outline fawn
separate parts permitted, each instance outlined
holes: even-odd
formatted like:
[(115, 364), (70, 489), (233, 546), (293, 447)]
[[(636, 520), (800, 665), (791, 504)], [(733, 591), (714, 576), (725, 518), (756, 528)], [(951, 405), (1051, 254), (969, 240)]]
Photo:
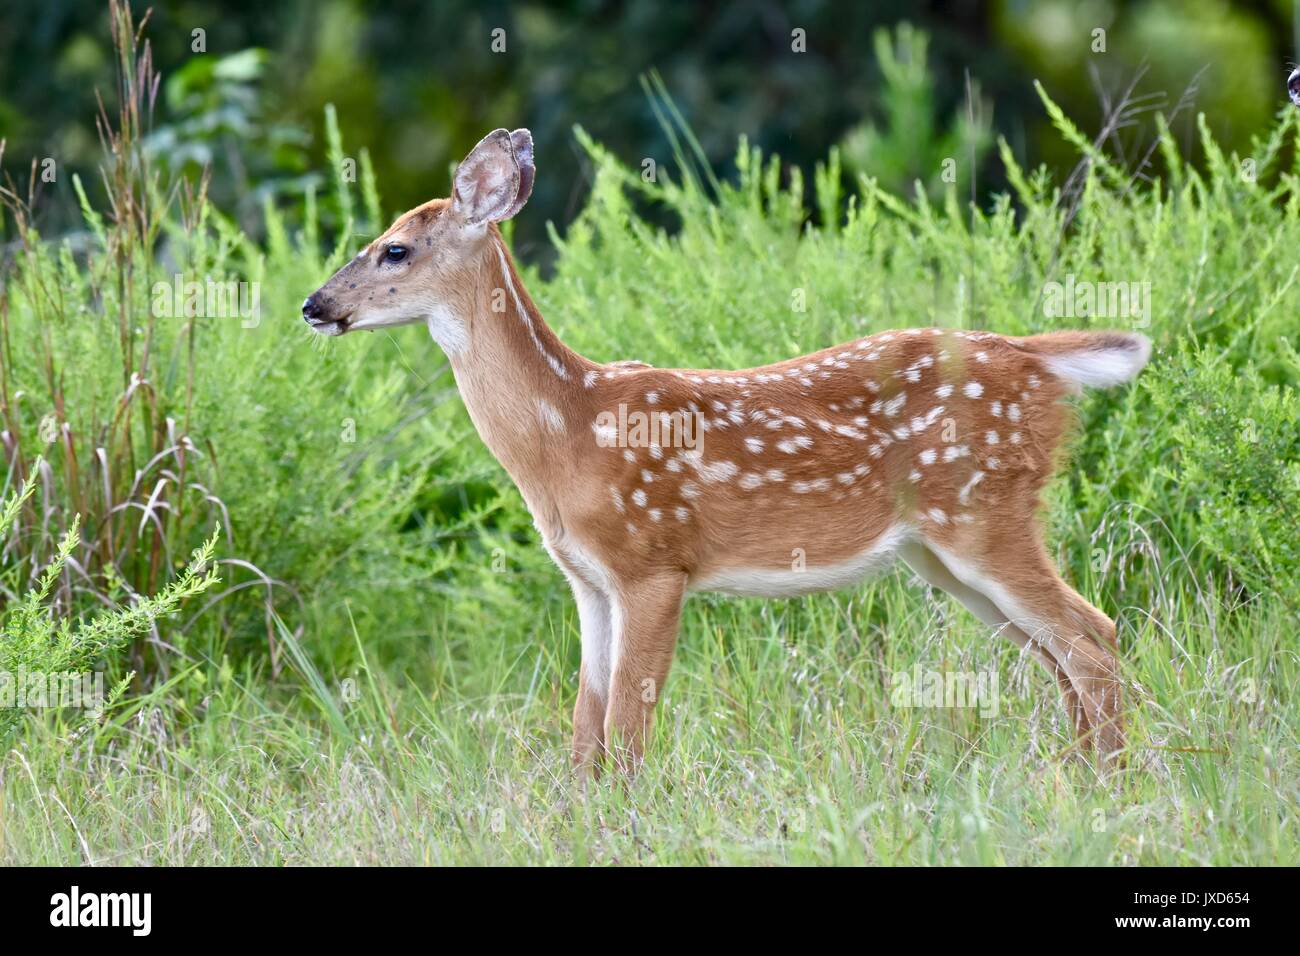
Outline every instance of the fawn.
[(485, 136), (458, 167), (451, 199), (435, 199), (405, 214), (303, 303), (304, 318), (315, 331), (327, 335), (423, 322), (447, 355), (466, 408), (481, 437), (515, 482), (577, 602), (582, 652), (571, 744), (575, 766), (594, 771), (607, 755), (624, 772), (637, 766), (675, 648), (684, 599), (693, 590), (782, 597), (844, 587), (900, 558), (928, 583), (944, 590), (1039, 661), (1056, 678), (1082, 748), (1113, 756), (1124, 746), (1114, 623), (1061, 579), (1045, 548), (1036, 513), (1070, 421), (1064, 396), (1128, 381), (1147, 363), (1151, 345), (1143, 335), (1115, 332), (1061, 332), (1017, 338), (982, 332), (928, 328), (886, 332), (776, 364), (741, 371), (662, 369), (637, 362), (596, 363), (570, 350), (547, 325), (522, 284), (496, 224), (517, 214), (529, 198), (535, 175), (531, 134), (499, 129)]

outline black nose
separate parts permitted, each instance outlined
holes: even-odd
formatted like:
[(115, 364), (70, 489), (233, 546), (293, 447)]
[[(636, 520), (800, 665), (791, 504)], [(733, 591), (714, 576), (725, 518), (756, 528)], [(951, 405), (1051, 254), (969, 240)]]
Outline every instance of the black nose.
[(323, 308), (318, 294), (313, 294), (304, 301), (302, 308), (303, 318), (308, 321), (323, 319)]
[(1300, 68), (1296, 68), (1290, 75), (1287, 82), (1287, 87), (1288, 93), (1293, 102), (1300, 106)]

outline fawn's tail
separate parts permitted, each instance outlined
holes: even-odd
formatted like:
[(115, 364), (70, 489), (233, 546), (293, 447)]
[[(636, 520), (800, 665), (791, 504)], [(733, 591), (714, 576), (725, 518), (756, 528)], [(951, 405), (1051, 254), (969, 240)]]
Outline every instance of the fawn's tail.
[(1008, 337), (1008, 341), (1016, 347), (1037, 357), (1052, 374), (1078, 387), (1106, 388), (1127, 382), (1136, 376), (1148, 362), (1151, 350), (1150, 340), (1142, 334), (1116, 331), (1094, 332), (1066, 331), (1023, 337)]

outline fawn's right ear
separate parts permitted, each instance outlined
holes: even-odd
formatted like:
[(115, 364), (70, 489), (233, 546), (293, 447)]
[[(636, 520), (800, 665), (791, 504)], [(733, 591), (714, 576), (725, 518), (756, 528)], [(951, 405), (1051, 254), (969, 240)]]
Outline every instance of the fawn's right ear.
[(475, 225), (488, 221), (502, 221), (515, 215), (523, 206), (531, 192), (534, 175), (531, 134), (523, 129), (511, 133), (504, 129), (496, 129), (482, 139), (459, 166), (454, 177), (453, 208), (467, 224)]

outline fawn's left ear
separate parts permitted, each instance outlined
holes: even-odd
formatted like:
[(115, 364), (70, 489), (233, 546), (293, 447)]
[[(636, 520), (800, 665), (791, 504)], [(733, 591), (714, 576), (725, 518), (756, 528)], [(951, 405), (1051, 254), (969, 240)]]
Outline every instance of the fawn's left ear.
[(503, 129), (497, 129), (485, 136), (458, 167), (454, 178), (453, 207), (468, 224), (475, 225), (488, 221), (500, 221), (511, 218), (522, 208), (531, 192), (534, 176), (531, 133), (522, 129), (511, 133)]

